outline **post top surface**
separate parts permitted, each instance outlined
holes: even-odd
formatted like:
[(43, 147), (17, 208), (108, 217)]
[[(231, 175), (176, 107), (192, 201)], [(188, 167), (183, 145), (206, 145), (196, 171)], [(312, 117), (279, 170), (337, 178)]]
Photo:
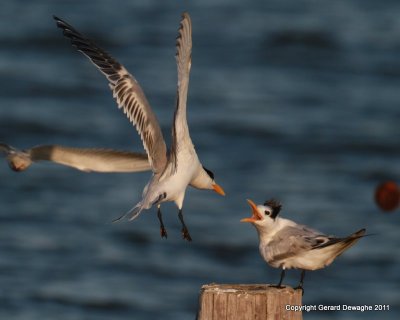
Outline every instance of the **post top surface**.
[(203, 291), (219, 293), (239, 293), (241, 292), (249, 294), (259, 294), (263, 292), (270, 292), (270, 293), (278, 291), (282, 293), (289, 293), (293, 294), (299, 291), (292, 288), (293, 287), (286, 286), (283, 288), (279, 288), (273, 287), (268, 284), (220, 284), (213, 283), (207, 284), (202, 286), (201, 290)]

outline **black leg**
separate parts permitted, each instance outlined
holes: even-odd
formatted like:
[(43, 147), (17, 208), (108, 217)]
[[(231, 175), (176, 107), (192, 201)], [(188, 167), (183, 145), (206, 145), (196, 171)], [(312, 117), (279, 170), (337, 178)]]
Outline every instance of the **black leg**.
[(179, 209), (179, 211), (178, 216), (181, 222), (182, 226), (182, 234), (184, 239), (190, 242), (192, 239), (189, 233), (188, 228), (187, 228), (183, 219), (183, 216), (182, 209)]
[(157, 214), (160, 224), (160, 233), (162, 238), (167, 238), (167, 232), (165, 228), (163, 223), (162, 216), (161, 212), (160, 205), (158, 205), (158, 209)]
[(153, 201), (151, 205), (153, 206), (154, 205), (158, 205), (158, 207), (160, 203), (166, 198), (167, 195), (164, 191), (164, 193), (159, 195), (157, 199), (154, 201)]
[(302, 290), (302, 295), (304, 295), (303, 283), (304, 281), (305, 274), (305, 270), (302, 270), (300, 281), (297, 287), (293, 289), (298, 290), (298, 289)]
[(272, 285), (271, 287), (279, 288), (283, 288), (285, 286), (282, 286), (282, 282), (284, 278), (285, 274), (285, 269), (282, 269), (282, 270), (279, 283), (276, 285)]
[(283, 287), (282, 286), (282, 282), (284, 278), (285, 274), (285, 269), (282, 269), (280, 280), (278, 285), (276, 286), (279, 288)]

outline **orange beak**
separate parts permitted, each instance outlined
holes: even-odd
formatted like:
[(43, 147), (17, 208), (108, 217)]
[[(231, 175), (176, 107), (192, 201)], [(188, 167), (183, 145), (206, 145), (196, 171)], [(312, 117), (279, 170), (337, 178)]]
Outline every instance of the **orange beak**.
[(262, 219), (262, 217), (259, 212), (256, 205), (252, 200), (248, 199), (247, 200), (252, 210), (252, 216), (248, 218), (241, 219), (240, 221), (243, 222), (248, 222), (253, 223), (257, 221)]
[(219, 194), (223, 196), (225, 196), (225, 193), (222, 187), (215, 183), (214, 182), (212, 186), (214, 191)]

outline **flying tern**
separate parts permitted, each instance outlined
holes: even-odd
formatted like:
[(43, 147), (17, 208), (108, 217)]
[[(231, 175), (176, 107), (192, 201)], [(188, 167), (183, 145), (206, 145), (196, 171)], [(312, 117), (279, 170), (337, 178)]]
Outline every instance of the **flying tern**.
[(143, 143), (153, 175), (143, 191), (142, 200), (125, 214), (116, 220), (126, 217), (133, 220), (144, 210), (157, 205), (161, 236), (166, 237), (167, 233), (162, 220), (160, 205), (165, 201), (174, 201), (179, 210), (178, 215), (182, 225), (182, 234), (185, 240), (191, 241), (191, 237), (184, 221), (182, 208), (186, 189), (188, 185), (201, 189), (210, 189), (221, 195), (225, 194), (223, 189), (214, 181), (214, 174), (203, 166), (199, 160), (190, 136), (186, 115), (186, 108), (191, 62), (192, 43), (191, 20), (188, 13), (183, 13), (176, 42), (176, 58), (178, 77), (176, 105), (172, 130), (172, 145), (168, 152), (158, 121), (138, 82), (120, 63), (62, 19), (54, 16), (58, 27), (62, 29), (64, 36), (71, 40), (72, 45), (89, 59), (106, 77), (117, 103), (137, 130)]
[(281, 209), (281, 204), (275, 200), (266, 201), (263, 205), (256, 205), (252, 200), (247, 200), (252, 210), (252, 217), (241, 219), (241, 222), (251, 222), (255, 227), (259, 237), (259, 247), (260, 253), (264, 260), (270, 265), (275, 268), (282, 268), (280, 280), (276, 287), (281, 288), (286, 269), (302, 269), (301, 278), (299, 284), (296, 288), (303, 290), (303, 283), (305, 270), (315, 270), (323, 268), (331, 264), (334, 259), (357, 242), (360, 238), (364, 236), (366, 230), (362, 229), (354, 233), (347, 237), (339, 238), (332, 236), (328, 236), (316, 230), (287, 219), (277, 217)]

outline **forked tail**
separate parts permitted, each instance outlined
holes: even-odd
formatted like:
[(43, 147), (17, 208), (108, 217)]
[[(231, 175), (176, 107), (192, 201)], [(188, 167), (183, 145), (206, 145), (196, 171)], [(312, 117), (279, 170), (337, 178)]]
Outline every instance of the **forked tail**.
[(365, 236), (366, 229), (364, 228), (343, 239), (344, 246), (344, 250), (348, 249), (350, 247), (356, 243), (359, 239)]
[(114, 223), (126, 218), (130, 221), (131, 221), (137, 218), (143, 209), (142, 205), (143, 204), (139, 203), (127, 212), (121, 216), (117, 218), (112, 221)]
[(362, 229), (354, 233), (346, 238), (342, 239), (341, 244), (342, 242), (342, 245), (337, 255), (337, 256), (341, 254), (352, 246), (361, 238), (365, 236), (366, 229)]

